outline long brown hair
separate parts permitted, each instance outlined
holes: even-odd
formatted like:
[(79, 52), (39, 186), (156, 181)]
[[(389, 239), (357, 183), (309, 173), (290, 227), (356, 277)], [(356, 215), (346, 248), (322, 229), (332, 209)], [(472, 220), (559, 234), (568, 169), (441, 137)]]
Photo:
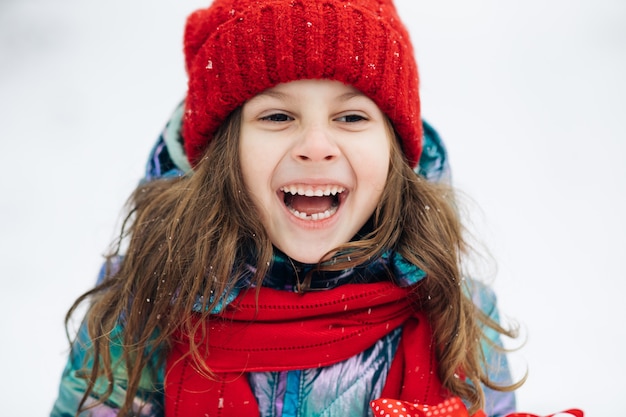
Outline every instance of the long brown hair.
[[(73, 313), (85, 300), (90, 300), (90, 306), (84, 320), (92, 343), (90, 354), (91, 366), (85, 374), (87, 387), (79, 408), (85, 408), (91, 395), (104, 402), (113, 392), (114, 369), (110, 352), (113, 345), (121, 344), (127, 380), (126, 396), (118, 414), (127, 415), (133, 408), (133, 400), (144, 372), (155, 372), (164, 362), (169, 351), (171, 334), (178, 328), (191, 334), (196, 332), (190, 313), (198, 299), (202, 303), (203, 319), (209, 319), (210, 311), (222, 300), (218, 295), (232, 291), (232, 278), (242, 271), (246, 249), (255, 254), (257, 263), (253, 284), (259, 287), (271, 263), (273, 248), (245, 187), (241, 173), (238, 147), (241, 113), (240, 108), (231, 114), (214, 137), (202, 160), (194, 167), (194, 172), (180, 178), (157, 180), (138, 186), (129, 199), (129, 213), (122, 228), (118, 245), (106, 256), (109, 266), (121, 253), (122, 242), (127, 242), (119, 269), (111, 272), (100, 285), (80, 296), (67, 313), (66, 322), (68, 326)], [(381, 255), (384, 250), (393, 249), (426, 272), (428, 277), (412, 292), (415, 304), (429, 313), (435, 341), (438, 347), (439, 376), (448, 390), (470, 402), (473, 410), (483, 406), (481, 383), (490, 388), (508, 390), (516, 387), (498, 387), (488, 378), (481, 354), (480, 341), (484, 338), (478, 324), (483, 323), (505, 335), (514, 336), (481, 313), (464, 293), (459, 264), (467, 249), (452, 192), (448, 187), (431, 183), (416, 175), (407, 164), (397, 141), (392, 140), (390, 168), (385, 190), (371, 220), (372, 228), (366, 235), (337, 249), (338, 253), (350, 252), (350, 257), (337, 257), (336, 262), (321, 263), (318, 268), (324, 270), (339, 270), (358, 265)], [(196, 344), (189, 348), (195, 359), (202, 362)], [(460, 369), (467, 379), (456, 377)], [(203, 327), (208, 320), (199, 320)], [(114, 332), (123, 329), (120, 336)]]

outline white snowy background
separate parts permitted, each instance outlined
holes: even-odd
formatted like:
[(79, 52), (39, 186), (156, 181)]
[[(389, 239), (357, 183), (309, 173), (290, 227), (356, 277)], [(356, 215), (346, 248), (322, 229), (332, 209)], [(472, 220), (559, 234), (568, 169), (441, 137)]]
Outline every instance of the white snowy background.
[[(397, 0), (397, 6), (412, 35), (420, 67), (424, 117), (436, 126), (448, 145), (456, 185), (473, 199), (472, 209), (478, 233), (497, 261), (499, 271), (490, 276), (498, 293), (502, 314), (520, 322), (527, 343), (511, 357), (517, 376), (529, 371), (528, 381), (518, 394), (520, 409), (546, 414), (574, 406), (584, 408), (589, 416), (625, 415), (619, 408), (626, 372), (626, 316), (624, 259), (626, 255), (626, 4), (621, 0), (443, 0), (433, 1)], [(62, 317), (74, 298), (92, 285), (104, 251), (116, 230), (122, 205), (141, 175), (147, 153), (171, 111), (186, 92), (181, 42), (185, 15), (209, 0), (160, 1), (0, 0), (0, 254), (0, 416), (45, 416), (50, 410), (67, 353)]]

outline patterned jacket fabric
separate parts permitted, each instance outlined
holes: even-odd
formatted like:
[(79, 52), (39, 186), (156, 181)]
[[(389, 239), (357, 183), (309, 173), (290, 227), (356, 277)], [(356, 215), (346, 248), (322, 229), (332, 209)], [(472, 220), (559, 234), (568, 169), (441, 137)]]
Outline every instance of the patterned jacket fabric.
[[(279, 372), (253, 372), (248, 374), (249, 383), (257, 400), (261, 417), (373, 416), (368, 402), (379, 397), (402, 333), (400, 328), (392, 331), (368, 349), (343, 362), (321, 368)], [(183, 152), (180, 130), (183, 108), (182, 104), (177, 108), (151, 152), (143, 182), (159, 178), (182, 176), (191, 169)], [(383, 257), (367, 265), (347, 271), (319, 274), (312, 281), (312, 285), (321, 289), (337, 287), (358, 277), (361, 282), (373, 282), (383, 275), (378, 272), (390, 267), (400, 285), (412, 285), (425, 277), (423, 271), (407, 262), (396, 252), (386, 252)], [(61, 379), (58, 397), (51, 412), (51, 417), (73, 417), (85, 390), (84, 369), (89, 367), (89, 339), (84, 325), (79, 332)], [(450, 181), (450, 172), (446, 150), (436, 131), (424, 121), (424, 149), (416, 173), (431, 181)], [(163, 417), (163, 388), (164, 370), (155, 365), (144, 371), (134, 405), (139, 417)], [(277, 251), (270, 273), (262, 285), (291, 292), (295, 287), (295, 267), (301, 272), (313, 266), (293, 262)], [(117, 416), (117, 409), (124, 399), (126, 382), (124, 366), (114, 365), (114, 392), (106, 402), (84, 412), (80, 416), (107, 417)], [(499, 320), (495, 296), (491, 289), (480, 282), (466, 279), (467, 293), (481, 310), (495, 321)], [(489, 374), (493, 381), (505, 384), (512, 382), (506, 357), (485, 343), (483, 345)], [(515, 395), (486, 389), (486, 414), (493, 417), (503, 416), (515, 410)], [(217, 309), (222, 308), (236, 297), (238, 288), (248, 286), (251, 273), (237, 278), (236, 287)], [(496, 345), (501, 346), (500, 334), (490, 329), (484, 329), (486, 335)], [(121, 357), (121, 347), (112, 348), (111, 356), (114, 362)], [(99, 274), (99, 281), (105, 278), (105, 267)], [(113, 338), (118, 337), (122, 329), (118, 329)], [(87, 404), (96, 402), (94, 397)]]

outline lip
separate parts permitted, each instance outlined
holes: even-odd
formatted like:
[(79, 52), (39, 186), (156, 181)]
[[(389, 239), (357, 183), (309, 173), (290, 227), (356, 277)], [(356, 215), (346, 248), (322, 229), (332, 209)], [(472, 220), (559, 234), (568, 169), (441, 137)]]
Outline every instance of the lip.
[[(335, 180), (319, 179), (313, 180), (302, 180), (292, 181), (279, 186), (276, 192), (276, 196), (287, 218), (298, 227), (310, 230), (323, 229), (331, 226), (337, 222), (339, 218), (349, 193), (348, 187), (341, 183)], [(339, 203), (335, 211), (328, 217), (321, 219), (304, 219), (297, 216), (290, 210), (284, 202), (284, 193), (283, 189), (294, 189), (294, 187), (300, 191), (304, 190), (309, 192), (304, 195), (313, 193), (312, 195), (328, 189), (335, 191)], [(325, 192), (324, 195), (329, 195)]]

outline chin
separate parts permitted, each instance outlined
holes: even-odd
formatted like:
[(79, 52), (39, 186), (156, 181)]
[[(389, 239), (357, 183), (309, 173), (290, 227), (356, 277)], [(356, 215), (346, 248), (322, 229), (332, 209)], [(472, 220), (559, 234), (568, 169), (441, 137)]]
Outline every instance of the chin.
[(296, 251), (283, 251), (288, 257), (298, 262), (306, 264), (316, 264), (322, 261), (329, 260), (332, 254), (324, 259), (324, 257), (330, 249), (322, 251), (316, 250), (308, 250), (304, 249)]
[(310, 256), (304, 256), (290, 255), (288, 252), (287, 255), (288, 257), (300, 263), (307, 264), (316, 264), (320, 262), (323, 255), (319, 256), (320, 257)]

